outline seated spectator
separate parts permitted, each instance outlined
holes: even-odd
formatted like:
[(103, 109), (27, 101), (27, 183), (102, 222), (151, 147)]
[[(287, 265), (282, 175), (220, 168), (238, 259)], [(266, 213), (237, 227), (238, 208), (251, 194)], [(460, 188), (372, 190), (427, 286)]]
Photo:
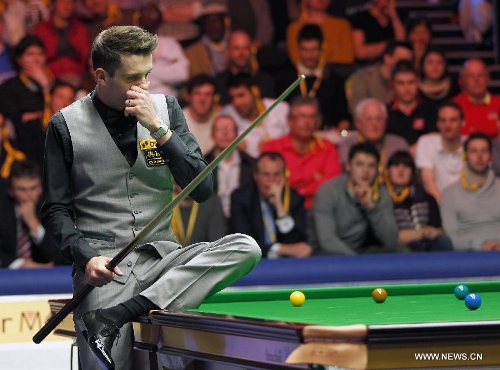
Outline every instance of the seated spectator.
[(493, 138), (498, 134), (497, 122), (500, 105), (500, 95), (492, 94), (488, 91), (488, 84), (490, 79), (487, 67), (482, 60), (473, 58), (466, 61), (462, 70), (460, 78), (462, 90), (461, 94), (457, 95), (454, 99), (462, 108), (465, 116), (465, 124), (462, 130), (462, 135), (467, 136), (474, 132), (479, 131), (483, 132)]
[(431, 41), (432, 32), (430, 22), (425, 18), (415, 18), (410, 20), (408, 24), (406, 32), (407, 36), (407, 40), (412, 47), (413, 51), (413, 58), (415, 69), (420, 72), (420, 68), (422, 63), (422, 59), (426, 52), (428, 48)]
[(50, 113), (49, 108), (50, 90), (54, 83), (54, 79), (52, 74), (46, 65), (46, 58), (44, 46), (41, 40), (35, 36), (29, 35), (22, 39), (15, 49), (14, 54), (15, 66), (18, 73), (17, 75), (3, 82), (0, 86), (0, 110), (7, 119), (19, 119), (24, 122), (41, 117), (48, 120)]
[(284, 91), (296, 80), (298, 76), (303, 74), (306, 78), (301, 83), (299, 88), (293, 90), (287, 97), (287, 101), (291, 101), (294, 97), (299, 95), (317, 99), (320, 106), (321, 116), (321, 129), (332, 129), (338, 133), (343, 130), (348, 130), (350, 127), (350, 118), (348, 113), (343, 80), (334, 72), (334, 68), (330, 64), (326, 64), (323, 43), (323, 34), (320, 27), (314, 24), (305, 24), (300, 30), (298, 34), (298, 50), (299, 58), (293, 67), (285, 69), (276, 80), (276, 83), (278, 91)]
[(239, 0), (237, 1), (227, 1), (229, 19), (231, 20), (231, 27), (233, 31), (243, 31), (249, 35), (252, 41), (252, 45), (256, 48), (260, 48), (271, 44), (275, 32), (271, 17), (270, 6), (266, 0)]
[(500, 177), (500, 118), (497, 122), (498, 127), (499, 131), (497, 138), (493, 139), (492, 140), (492, 168), (494, 172), (497, 177)]
[(0, 197), (6, 194), (7, 186), (7, 182), (9, 178), (11, 170), (12, 164), (16, 161), (22, 161), (26, 159), (26, 155), (22, 152), (16, 148), (16, 143), (13, 143), (11, 137), (10, 132), (10, 128), (5, 121), (5, 119), (2, 113), (0, 113)]
[(448, 69), (448, 65), (446, 57), (444, 53), (441, 49), (434, 47), (429, 47), (423, 57), (422, 56), (420, 69), (421, 77), (419, 87), (421, 96), (425, 99), (436, 104), (436, 106), (443, 102), (452, 98), (460, 92), (460, 88), (456, 79), (449, 74)]
[(496, 178), (493, 172), (489, 167), (492, 153), (491, 140), (487, 134), (478, 132), (470, 135), (464, 144), (465, 163), (460, 176), (460, 180), (447, 187), (443, 193), (441, 207), (441, 213), (445, 232), (451, 237), (454, 249), (460, 251), (474, 250), (479, 251), (500, 250), (500, 179)]
[(399, 16), (395, 6), (395, 2), (388, 0), (374, 0), (369, 2), (368, 9), (357, 13), (350, 19), (352, 27), (352, 36), (356, 58), (360, 61), (373, 61), (381, 56), (391, 40), (404, 41), (406, 37), (405, 27)]
[(287, 29), (287, 47), (290, 60), (295, 65), (299, 62), (300, 58), (299, 46), (297, 41), (300, 31), (305, 24), (317, 24), (320, 28), (324, 37), (323, 50), (325, 62), (329, 63), (348, 64), (354, 63), (355, 59), (355, 53), (351, 33), (352, 32), (350, 23), (345, 19), (329, 15), (327, 10), (330, 4), (330, 0), (307, 0), (303, 2), (303, 9), (299, 20), (292, 22)]
[(254, 175), (254, 181), (250, 182), (235, 190), (231, 197), (231, 217), (229, 223), (230, 233), (242, 233), (253, 237), (261, 247), (263, 256), (268, 258), (291, 257), (309, 257), (312, 253), (312, 249), (306, 242), (306, 212), (303, 206), (303, 198), (286, 183), (286, 164), (282, 156), (277, 153), (262, 153), (257, 160)]
[(90, 53), (91, 41), (85, 24), (77, 19), (74, 14), (75, 6), (74, 0), (52, 0), (51, 5), (51, 15), (49, 19), (38, 24), (34, 30), (34, 34), (41, 39), (45, 47), (48, 67), (56, 79), (69, 83), (76, 87), (81, 84), (82, 76), (86, 68), (88, 58)]
[(232, 76), (235, 76), (240, 73), (245, 73), (249, 74), (253, 77), (255, 84), (259, 89), (262, 97), (271, 98), (276, 98), (274, 81), (271, 75), (259, 69), (252, 48), (252, 41), (248, 34), (242, 31), (235, 31), (230, 35), (226, 52), (226, 69), (216, 75), (221, 104), (228, 104), (230, 101), (228, 90), (228, 82)]
[(40, 199), (42, 191), (41, 172), (39, 168), (35, 163), (27, 161), (13, 163), (9, 181), (8, 198), (0, 199), (0, 214), (2, 214), (2, 221), (0, 225), (0, 266), (14, 269), (21, 268), (32, 268), (49, 267), (54, 265), (67, 263), (62, 257), (57, 246), (46, 232), (40, 221), (38, 212)]
[[(274, 103), (274, 99), (265, 98), (261, 98), (253, 78), (248, 74), (242, 73), (232, 77), (228, 82), (228, 89), (231, 100), (231, 104), (225, 106), (221, 113), (231, 116), (236, 122), (240, 133), (247, 129), (259, 116), (263, 112)], [(289, 132), (289, 128), (287, 124), (287, 118), (289, 107), (286, 102), (281, 102), (272, 110), (271, 110), (264, 120), (245, 137), (242, 148), (251, 156), (255, 158), (260, 154), (262, 146), (265, 141), (283, 136)]]
[(439, 204), (441, 200), (441, 194), (444, 188), (459, 179), (460, 173), (462, 166), (462, 138), (460, 132), (464, 124), (463, 112), (460, 106), (453, 101), (443, 102), (438, 111), (437, 126), (439, 134), (433, 133), (424, 135), (417, 141), (415, 160), (416, 166), (419, 170), (425, 191), (431, 195)]
[[(171, 223), (173, 232), (176, 238), (183, 247), (198, 243), (215, 241), (225, 236), (225, 220), (220, 199), (214, 194), (205, 202), (199, 203), (188, 197), (182, 200), (180, 204), (173, 210)], [(176, 193), (180, 193), (180, 188), (175, 184)]]
[(47, 20), (50, 16), (50, 11), (46, 0), (8, 0), (0, 2), (4, 7), (2, 14), (4, 15), (6, 31), (5, 29), (4, 39), (7, 45), (13, 48), (25, 37), (33, 32), (34, 27), (40, 22)]
[(357, 131), (351, 131), (339, 144), (339, 158), (343, 169), (345, 170), (348, 159), (348, 154), (352, 145), (364, 142), (370, 143), (376, 147), (379, 152), (379, 156), (380, 160), (378, 169), (379, 173), (379, 180), (383, 181), (383, 173), (389, 157), (395, 152), (399, 150), (409, 150), (408, 144), (404, 138), (386, 132), (388, 114), (386, 105), (374, 98), (368, 98), (361, 101), (356, 107), (354, 111), (354, 123)]
[(495, 16), (494, 18), (495, 11), (491, 2), (491, 0), (459, 0), (458, 12), (459, 14), (459, 22), (463, 35), (467, 41), (479, 43), (483, 42), (484, 38), (491, 29)]
[(227, 8), (224, 4), (212, 3), (204, 4), (201, 12), (197, 20), (200, 26), (201, 32), (201, 39), (190, 45), (185, 49), (185, 54), (189, 61), (189, 71), (190, 77), (200, 74), (206, 74), (213, 76), (225, 70), (226, 66), (225, 60), (226, 56), (226, 48), (228, 43), (226, 22)]
[[(230, 212), (231, 194), (235, 189), (252, 181), (253, 168), (255, 160), (243, 151), (236, 148), (220, 163), (214, 171), (214, 192), (218, 195), (221, 200), (223, 209), (226, 219), (230, 219)], [(211, 137), (214, 143), (214, 148), (205, 155), (205, 160), (210, 163), (238, 137), (238, 129), (236, 123), (232, 117), (225, 115), (220, 115), (214, 119), (212, 127)]]
[(187, 87), (186, 98), (188, 105), (182, 109), (189, 129), (196, 139), (204, 155), (212, 149), (214, 144), (211, 136), (214, 119), (221, 106), (217, 105), (216, 86), (216, 82), (214, 78), (205, 74), (201, 74), (192, 77), (188, 82)]
[(408, 151), (397, 151), (390, 157), (386, 171), (385, 182), (386, 187), (393, 202), (395, 216), (399, 231), (398, 244), (405, 245), (409, 247), (411, 251), (450, 251), (453, 249), (451, 241), (443, 232), (440, 215), (439, 208), (434, 198), (426, 192), (420, 184), (417, 176), (415, 164), (411, 155)]
[(154, 34), (158, 34), (158, 44), (156, 48), (153, 52), (154, 67), (148, 77), (149, 83), (149, 92), (156, 94), (166, 94), (178, 97), (179, 90), (189, 77), (189, 63), (179, 42), (173, 38), (165, 35), (159, 34), (158, 30), (162, 22), (162, 13), (157, 5), (150, 3), (143, 8), (139, 13), (138, 24), (141, 27)]
[(398, 229), (393, 212), (392, 201), (385, 187), (379, 186), (377, 179), (378, 173), (377, 169), (380, 158), (377, 150), (371, 143), (360, 143), (351, 147), (347, 164), (347, 173), (324, 183), (318, 189), (311, 212), (312, 217), (309, 219), (308, 232), (309, 241), (315, 250), (314, 254), (325, 255), (353, 255), (371, 253), (394, 252), (400, 252), (408, 250), (405, 246), (398, 246)]
[(11, 62), (12, 54), (12, 48), (4, 41), (6, 32), (4, 31), (6, 30), (5, 25), (4, 14), (0, 12), (0, 84), (5, 80), (9, 78), (15, 76), (16, 72)]
[(298, 191), (305, 199), (305, 207), (308, 209), (312, 207), (315, 193), (322, 183), (340, 174), (341, 170), (335, 145), (317, 135), (317, 128), (319, 119), (318, 102), (312, 98), (299, 96), (292, 100), (288, 118), (288, 125), (290, 129), (290, 133), (279, 138), (265, 142), (262, 148), (262, 152), (279, 152), (285, 159), (289, 176), (288, 181), (291, 187)]
[(401, 60), (412, 60), (413, 55), (411, 47), (409, 44), (402, 42), (390, 42), (385, 49), (382, 56), (381, 62), (373, 65), (367, 66), (357, 71), (347, 79), (345, 89), (349, 107), (352, 111), (360, 101), (366, 98), (375, 98), (381, 101), (385, 104), (389, 103), (393, 97), (393, 90), (390, 84), (391, 72), (397, 62)]
[(419, 80), (417, 72), (411, 62), (406, 60), (402, 60), (397, 63), (392, 72), (391, 84), (394, 90), (394, 98), (388, 106), (388, 110), (387, 133), (394, 134), (404, 138), (410, 146), (410, 152), (414, 155), (418, 138), (424, 134), (437, 131), (435, 124), (436, 120), (436, 109), (435, 105), (420, 98), (418, 89), (419, 85)]

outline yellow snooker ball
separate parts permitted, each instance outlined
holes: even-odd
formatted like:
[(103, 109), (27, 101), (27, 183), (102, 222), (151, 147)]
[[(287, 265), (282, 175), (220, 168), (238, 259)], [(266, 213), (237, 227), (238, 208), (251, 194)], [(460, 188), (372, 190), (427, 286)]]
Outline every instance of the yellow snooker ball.
[(290, 297), (290, 301), (294, 306), (298, 307), (304, 304), (304, 303), (306, 299), (304, 294), (300, 291), (295, 291), (291, 293)]

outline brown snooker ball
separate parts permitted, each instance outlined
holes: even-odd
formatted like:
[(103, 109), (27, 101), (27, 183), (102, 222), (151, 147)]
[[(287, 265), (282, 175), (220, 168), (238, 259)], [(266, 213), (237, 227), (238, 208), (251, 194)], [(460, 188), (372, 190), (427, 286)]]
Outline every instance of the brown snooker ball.
[(385, 289), (381, 288), (377, 288), (373, 290), (372, 295), (373, 300), (378, 303), (382, 303), (386, 300), (387, 296), (387, 293)]

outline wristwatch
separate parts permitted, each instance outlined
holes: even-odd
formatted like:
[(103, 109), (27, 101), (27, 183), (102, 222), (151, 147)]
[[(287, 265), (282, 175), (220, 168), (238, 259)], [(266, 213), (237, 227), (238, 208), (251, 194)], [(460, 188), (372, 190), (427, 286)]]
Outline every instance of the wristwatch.
[(153, 133), (151, 133), (151, 135), (154, 139), (158, 140), (160, 138), (164, 136), (168, 133), (169, 129), (167, 125), (163, 122), (162, 123), (159, 129)]

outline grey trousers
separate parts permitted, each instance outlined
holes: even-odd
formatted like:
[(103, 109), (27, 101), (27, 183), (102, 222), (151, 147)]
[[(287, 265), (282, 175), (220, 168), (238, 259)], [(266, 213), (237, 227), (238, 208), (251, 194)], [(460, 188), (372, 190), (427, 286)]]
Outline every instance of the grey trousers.
[[(88, 311), (117, 305), (139, 294), (147, 298), (159, 307), (174, 310), (198, 307), (205, 298), (223, 289), (248, 273), (257, 265), (261, 257), (260, 246), (250, 237), (243, 234), (231, 234), (213, 242), (199, 243), (172, 252), (162, 259), (154, 248), (142, 248), (137, 262), (125, 284), (114, 281), (102, 287), (94, 289), (74, 311), (75, 321)], [(133, 368), (132, 352), (134, 339), (131, 322), (120, 328), (120, 337), (111, 350), (116, 370), (129, 370)], [(100, 369), (76, 324), (77, 340), (82, 368), (86, 370)], [(80, 291), (86, 283), (84, 274), (79, 271), (74, 275), (74, 292)]]

